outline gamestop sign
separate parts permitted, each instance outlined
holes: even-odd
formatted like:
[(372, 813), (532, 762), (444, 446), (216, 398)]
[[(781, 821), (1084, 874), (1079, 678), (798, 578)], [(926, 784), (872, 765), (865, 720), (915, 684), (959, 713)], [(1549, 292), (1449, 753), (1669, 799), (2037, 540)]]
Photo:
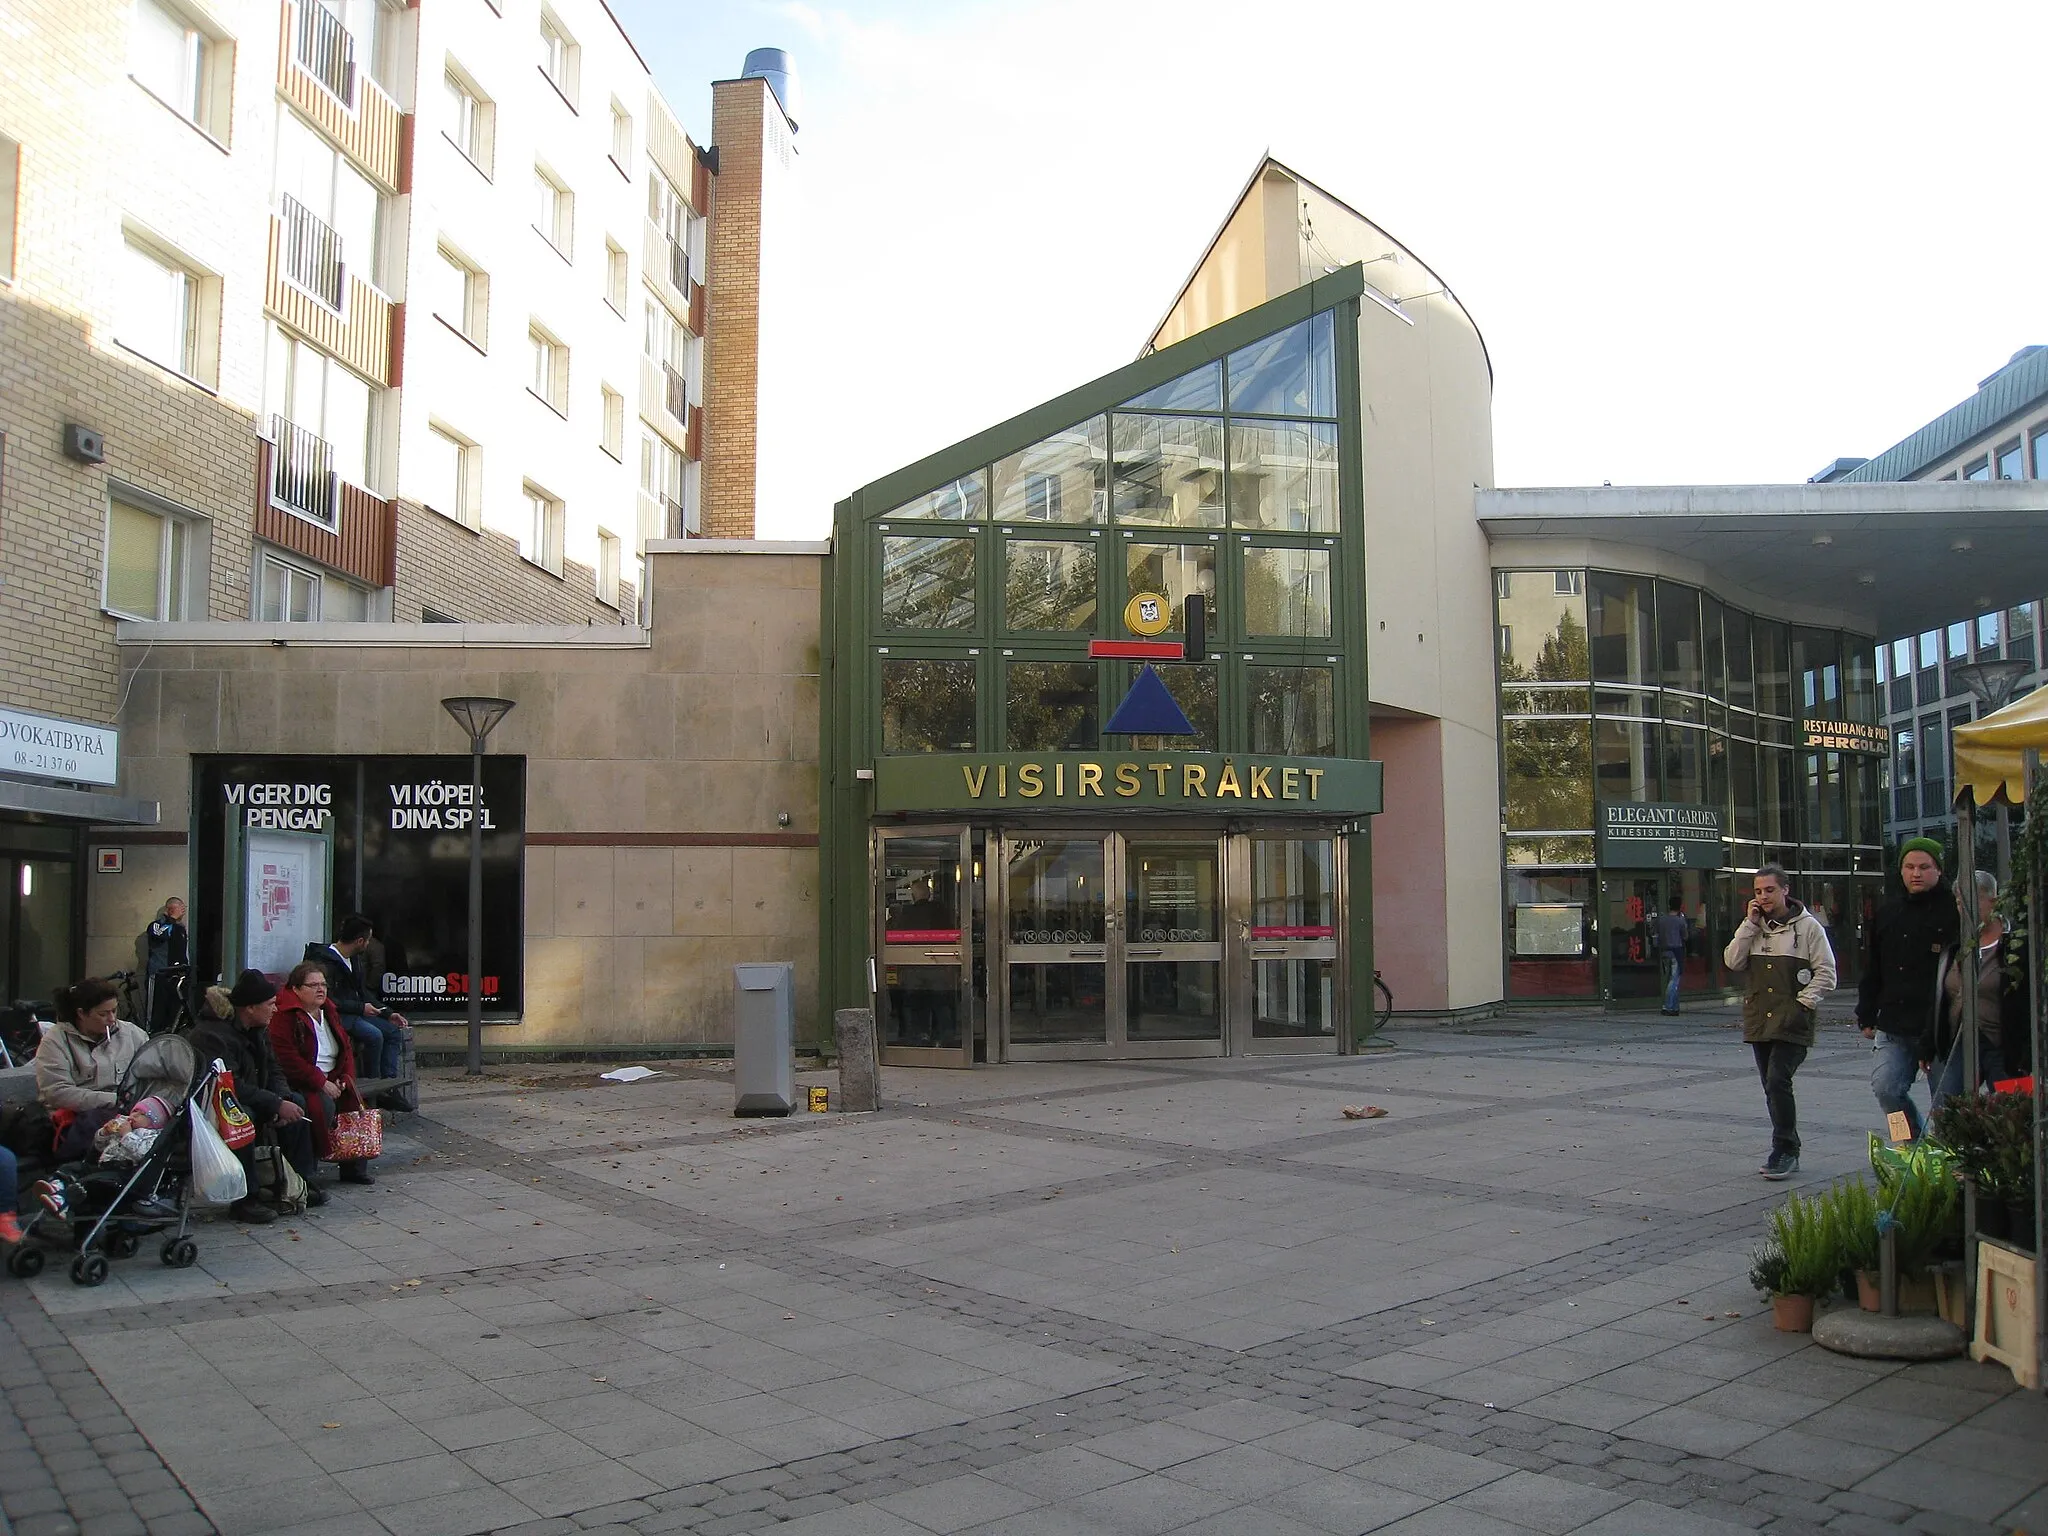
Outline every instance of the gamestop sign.
[[(231, 974), (245, 960), (281, 970), (287, 950), (303, 952), (302, 937), (327, 937), (342, 916), (359, 911), (375, 924), (376, 940), (359, 967), (383, 1000), (423, 1019), (464, 1017), (471, 991), (467, 949), (469, 848), (472, 824), (481, 830), (484, 863), (483, 970), (476, 983), (489, 1017), (514, 1022), (523, 1004), (523, 847), (525, 761), (517, 756), (486, 756), (481, 797), (471, 782), (467, 755), (202, 757), (195, 760), (199, 884), (193, 894), (195, 944), (204, 974)], [(320, 933), (276, 938), (274, 886), (279, 868), (292, 872), (293, 910)]]

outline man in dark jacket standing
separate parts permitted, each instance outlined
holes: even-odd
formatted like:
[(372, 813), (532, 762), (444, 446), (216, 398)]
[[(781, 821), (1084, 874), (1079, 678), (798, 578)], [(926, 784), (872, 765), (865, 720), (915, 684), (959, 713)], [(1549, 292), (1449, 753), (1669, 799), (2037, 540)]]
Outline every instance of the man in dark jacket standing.
[[(1881, 908), (1867, 927), (1856, 1015), (1862, 1034), (1877, 1047), (1871, 1087), (1883, 1112), (1904, 1114), (1913, 1140), (1923, 1135), (1923, 1119), (1910, 1094), (1920, 1070), (1921, 1040), (1932, 1028), (1942, 956), (1960, 940), (1960, 913), (1940, 867), (1941, 844), (1922, 836), (1903, 843), (1899, 871), (1905, 895)], [(1936, 1085), (1930, 1072), (1930, 1094)]]
[[(229, 1019), (207, 1019), (194, 1029), (190, 1041), (201, 1063), (219, 1060), (234, 1076), (234, 1095), (260, 1130), (271, 1127), (286, 1158), (306, 1182), (308, 1206), (325, 1205), (328, 1196), (312, 1182), (316, 1166), (306, 1110), (288, 1084), (269, 1040), (268, 1025), (275, 1008), (276, 989), (259, 970), (244, 970), (227, 997), (233, 1011)], [(230, 1209), (235, 1218), (257, 1224), (274, 1222), (277, 1213), (252, 1194)], [(254, 1185), (250, 1148), (236, 1152)]]

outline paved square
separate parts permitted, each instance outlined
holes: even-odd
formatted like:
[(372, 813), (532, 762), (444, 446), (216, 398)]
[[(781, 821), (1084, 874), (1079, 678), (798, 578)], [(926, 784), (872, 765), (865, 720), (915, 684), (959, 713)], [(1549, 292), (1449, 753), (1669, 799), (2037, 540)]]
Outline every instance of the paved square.
[[(148, 1245), (95, 1291), (72, 1286), (60, 1254), (35, 1282), (0, 1281), (0, 1536), (301, 1532), (335, 1536), (465, 1536), (480, 1532), (1100, 1533), (1673, 1533), (2041, 1530), (2048, 1521), (2048, 1406), (1995, 1366), (1848, 1361), (1774, 1329), (1744, 1275), (1775, 1189), (1754, 1176), (1767, 1136), (1752, 1067), (1723, 1009), (1677, 1020), (1532, 1013), (1471, 1030), (1402, 1030), (1364, 1056), (886, 1072), (883, 1113), (736, 1123), (723, 1066), (676, 1064), (640, 1085), (603, 1084), (585, 1067), (501, 1068), (481, 1083), (434, 1074), (420, 1115), (393, 1120), (379, 1184), (267, 1229), (207, 1222), (194, 1269), (165, 1270)], [(1874, 1115), (1863, 1042), (1836, 1022), (1800, 1074), (1806, 1186), (1860, 1170)], [(1384, 1120), (1344, 1121), (1343, 1104), (1383, 1104)]]

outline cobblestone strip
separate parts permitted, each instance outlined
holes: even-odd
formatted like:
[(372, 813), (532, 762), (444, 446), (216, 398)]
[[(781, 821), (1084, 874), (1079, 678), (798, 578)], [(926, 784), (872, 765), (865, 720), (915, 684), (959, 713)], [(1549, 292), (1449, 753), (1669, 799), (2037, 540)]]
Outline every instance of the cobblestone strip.
[(25, 1286), (0, 1284), (0, 1513), (0, 1529), (10, 1525), (15, 1536), (209, 1536), (215, 1528)]

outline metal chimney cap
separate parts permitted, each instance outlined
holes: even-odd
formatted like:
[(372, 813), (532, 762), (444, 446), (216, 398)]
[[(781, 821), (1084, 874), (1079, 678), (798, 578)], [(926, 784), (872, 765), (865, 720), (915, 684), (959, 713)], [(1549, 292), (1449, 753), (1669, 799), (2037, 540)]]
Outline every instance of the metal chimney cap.
[(750, 50), (745, 57), (741, 78), (759, 78), (766, 81), (794, 132), (798, 107), (796, 69), (792, 55), (786, 50), (778, 47), (761, 47)]

